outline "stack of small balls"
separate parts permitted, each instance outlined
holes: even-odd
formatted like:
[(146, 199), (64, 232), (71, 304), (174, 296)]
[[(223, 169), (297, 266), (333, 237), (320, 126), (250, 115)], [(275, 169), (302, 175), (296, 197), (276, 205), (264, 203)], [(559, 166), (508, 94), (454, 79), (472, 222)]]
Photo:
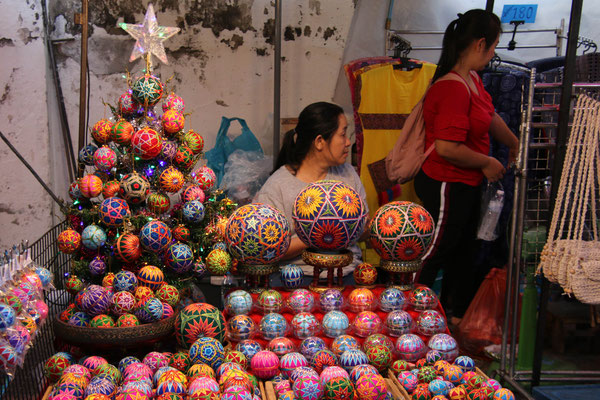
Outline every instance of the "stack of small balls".
[(74, 326), (100, 328), (127, 327), (156, 322), (174, 316), (174, 309), (180, 301), (179, 291), (173, 286), (165, 283), (163, 272), (157, 267), (148, 265), (142, 268), (136, 276), (133, 272), (124, 270), (120, 271), (115, 274), (109, 273), (103, 278), (102, 285), (90, 285), (86, 287), (78, 277), (73, 275), (69, 277), (66, 284), (67, 290), (76, 296), (74, 300), (59, 316), (62, 321)]
[(0, 372), (13, 376), (15, 370), (30, 348), (41, 324), (47, 319), (49, 310), (48, 306), (44, 300), (44, 292), (52, 287), (53, 274), (47, 268), (41, 267), (20, 269), (0, 283)]
[(413, 400), (467, 400), (491, 399), (496, 400), (514, 400), (514, 394), (508, 389), (502, 388), (498, 381), (486, 377), (477, 372), (473, 360), (467, 356), (458, 356), (452, 364), (443, 359), (439, 352), (431, 349), (424, 358), (420, 359), (414, 365), (402, 360), (395, 361), (390, 368), (397, 377), (399, 382)]
[(261, 395), (256, 377), (246, 371), (247, 363), (243, 355), (236, 351), (224, 352), (221, 343), (211, 338), (203, 338), (195, 342), (189, 352), (166, 353), (154, 352), (149, 353), (141, 360), (132, 356), (125, 357), (114, 365), (99, 356), (83, 357), (77, 364), (71, 354), (63, 352), (55, 354), (46, 361), (44, 368), (45, 375), (54, 385), (48, 400), (82, 399), (89, 400), (186, 400), (217, 400), (221, 399), (242, 400), (261, 400)]
[(250, 339), (243, 340), (236, 345), (236, 351), (250, 362), (252, 372), (259, 378), (273, 381), (275, 391), (279, 399), (342, 399), (373, 400), (390, 398), (383, 375), (391, 365), (393, 344), (389, 338), (378, 333), (365, 339), (362, 351), (357, 340), (350, 335), (339, 335), (333, 342), (329, 350), (324, 340), (318, 337), (310, 337), (303, 340), (297, 350), (290, 338), (278, 337), (271, 339), (265, 351), (257, 341)]

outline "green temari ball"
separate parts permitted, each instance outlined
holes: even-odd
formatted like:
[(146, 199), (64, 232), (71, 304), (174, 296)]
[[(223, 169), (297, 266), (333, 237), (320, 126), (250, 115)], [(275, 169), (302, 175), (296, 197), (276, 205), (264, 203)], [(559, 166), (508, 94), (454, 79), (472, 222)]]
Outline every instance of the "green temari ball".
[(225, 320), (223, 314), (215, 307), (206, 303), (195, 303), (185, 307), (176, 317), (175, 326), (176, 339), (179, 345), (187, 349), (199, 338), (204, 337), (211, 337), (216, 339), (222, 343), (225, 337)]

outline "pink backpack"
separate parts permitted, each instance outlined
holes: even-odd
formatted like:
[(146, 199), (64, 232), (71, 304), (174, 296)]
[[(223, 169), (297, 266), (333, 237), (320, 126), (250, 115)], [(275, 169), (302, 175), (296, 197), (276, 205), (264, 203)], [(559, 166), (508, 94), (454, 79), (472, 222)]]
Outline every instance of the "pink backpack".
[[(387, 176), (390, 181), (402, 184), (414, 179), (426, 159), (434, 149), (435, 142), (424, 152), (425, 140), (425, 126), (423, 114), (423, 103), (429, 87), (422, 98), (415, 106), (407, 118), (403, 126), (402, 131), (393, 148), (385, 158), (385, 168)], [(470, 90), (463, 78), (453, 73), (449, 73), (435, 81), (452, 80), (462, 82), (467, 89), (470, 97)]]

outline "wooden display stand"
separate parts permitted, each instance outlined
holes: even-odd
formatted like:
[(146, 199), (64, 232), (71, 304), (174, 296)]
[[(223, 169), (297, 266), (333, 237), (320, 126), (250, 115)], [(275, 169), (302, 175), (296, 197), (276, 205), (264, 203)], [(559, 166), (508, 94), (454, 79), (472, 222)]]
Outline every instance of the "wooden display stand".
[(269, 275), (279, 270), (279, 264), (268, 264), (246, 265), (242, 264), (240, 267), (240, 271), (247, 276), (248, 291), (255, 293), (257, 293), (269, 288)]
[[(314, 267), (313, 280), (309, 287), (309, 289), (315, 292), (320, 293), (328, 289), (333, 288), (337, 289), (341, 291), (344, 289), (343, 280), (343, 268), (351, 263), (353, 259), (353, 253), (349, 250), (345, 249), (337, 253), (325, 253), (312, 249), (306, 249), (302, 254), (302, 258), (305, 263)], [(325, 286), (321, 285), (319, 277), (323, 269), (327, 271), (327, 280)], [(334, 278), (334, 274), (337, 269), (337, 285)]]
[(388, 261), (382, 260), (380, 266), (381, 269), (389, 272), (390, 278), (390, 285), (404, 291), (414, 289), (414, 273), (418, 272), (422, 266), (422, 260), (408, 261)]
[(263, 400), (277, 400), (277, 397), (275, 392), (273, 383), (272, 381), (268, 381), (264, 382), (263, 381), (259, 381), (259, 387), (261, 391), (261, 395)]

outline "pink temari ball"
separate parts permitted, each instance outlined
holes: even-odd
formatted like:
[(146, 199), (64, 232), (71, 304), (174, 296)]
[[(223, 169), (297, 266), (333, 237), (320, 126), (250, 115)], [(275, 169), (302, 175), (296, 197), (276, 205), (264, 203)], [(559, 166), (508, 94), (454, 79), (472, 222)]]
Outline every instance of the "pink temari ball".
[(251, 360), (251, 367), (254, 374), (257, 377), (261, 379), (269, 379), (273, 377), (279, 373), (279, 359), (276, 354), (272, 352), (267, 350), (263, 350), (254, 355)]

